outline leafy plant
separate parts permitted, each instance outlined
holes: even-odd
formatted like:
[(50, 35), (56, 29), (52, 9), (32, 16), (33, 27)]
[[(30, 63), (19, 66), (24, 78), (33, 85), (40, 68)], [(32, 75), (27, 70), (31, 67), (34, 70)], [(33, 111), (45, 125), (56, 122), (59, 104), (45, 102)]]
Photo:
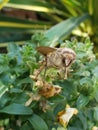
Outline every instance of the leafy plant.
[[(38, 70), (39, 66), (39, 60), (43, 58), (40, 55), (36, 50), (36, 47), (40, 45), (49, 45), (50, 40), (42, 34), (37, 34), (31, 37), (33, 38), (28, 42), (27, 42), (21, 47), (14, 43), (10, 43), (7, 48), (8, 51), (7, 54), (0, 54), (0, 111), (0, 125), (6, 129), (4, 130), (13, 129), (17, 129), (26, 130), (24, 129), (33, 130), (31, 129), (38, 130), (65, 130), (63, 129), (70, 130), (91, 130), (93, 127), (98, 125), (98, 121), (97, 117), (98, 109), (97, 102), (98, 104), (98, 96), (97, 92), (98, 86), (98, 76), (97, 74), (98, 68), (97, 66), (98, 62), (93, 51), (93, 45), (88, 37), (85, 41), (85, 43), (79, 42), (75, 40), (71, 41), (61, 42), (60, 47), (67, 47), (71, 48), (76, 52), (77, 56), (76, 60), (72, 67), (73, 71), (68, 74), (68, 79), (64, 80), (57, 79), (57, 70), (47, 70), (45, 82), (50, 83), (54, 86), (56, 85), (62, 88), (62, 92), (57, 95), (53, 95), (52, 97), (47, 98), (43, 95), (39, 95), (39, 90), (34, 79), (30, 78), (30, 75), (34, 75), (35, 70)], [(78, 114), (71, 119), (65, 129), (57, 119), (57, 114), (66, 108), (64, 107), (68, 104), (72, 107), (76, 108), (78, 110)], [(43, 71), (40, 76), (43, 80)], [(51, 76), (53, 72), (53, 78)]]

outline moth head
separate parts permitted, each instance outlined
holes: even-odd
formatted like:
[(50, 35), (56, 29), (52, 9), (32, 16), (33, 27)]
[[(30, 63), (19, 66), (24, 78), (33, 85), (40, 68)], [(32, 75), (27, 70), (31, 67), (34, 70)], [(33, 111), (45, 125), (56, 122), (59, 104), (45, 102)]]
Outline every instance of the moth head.
[(76, 54), (72, 49), (68, 48), (64, 48), (62, 52), (63, 62), (64, 63), (66, 67), (68, 67), (73, 63), (76, 58)]

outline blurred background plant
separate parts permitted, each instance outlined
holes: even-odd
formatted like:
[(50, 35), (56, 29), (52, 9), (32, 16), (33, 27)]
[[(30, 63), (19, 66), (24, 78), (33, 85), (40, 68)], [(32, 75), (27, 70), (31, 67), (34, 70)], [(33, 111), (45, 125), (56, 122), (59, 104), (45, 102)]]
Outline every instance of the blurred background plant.
[[(72, 37), (73, 33), (74, 35), (81, 39), (84, 37), (90, 36), (92, 41), (97, 45), (98, 41), (98, 31), (97, 33), (98, 25), (98, 12), (97, 10), (98, 0), (84, 0), (86, 1), (78, 0), (61, 0), (57, 1), (53, 0), (48, 1), (44, 0), (40, 1), (41, 0), (30, 0), (26, 1), (22, 0), (11, 0), (7, 1), (8, 0), (2, 0), (1, 5), (2, 11), (1, 9), (0, 24), (0, 29), (2, 34), (0, 39), (1, 39), (2, 42), (13, 40), (23, 40), (30, 39), (31, 33), (35, 32), (35, 28), (37, 32), (38, 31), (44, 31), (51, 27), (51, 26), (61, 22), (65, 20), (65, 24), (67, 22), (67, 24), (63, 25), (63, 31), (65, 31), (67, 33), (62, 36), (64, 36), (64, 40), (70, 33)], [(6, 40), (4, 37), (6, 31), (7, 35), (9, 31), (10, 32), (10, 36), (9, 34)], [(69, 19), (74, 16), (74, 20), (71, 20)], [(24, 11), (22, 15), (19, 16), (20, 12), (21, 14), (23, 10)], [(74, 27), (72, 28), (70, 27), (74, 25)], [(81, 17), (81, 18), (79, 21), (78, 19)], [(69, 22), (66, 21), (69, 20), (71, 21)], [(85, 15), (85, 17), (82, 16)], [(19, 32), (23, 31), (22, 32), (22, 33)], [(2, 36), (3, 34), (3, 38)]]

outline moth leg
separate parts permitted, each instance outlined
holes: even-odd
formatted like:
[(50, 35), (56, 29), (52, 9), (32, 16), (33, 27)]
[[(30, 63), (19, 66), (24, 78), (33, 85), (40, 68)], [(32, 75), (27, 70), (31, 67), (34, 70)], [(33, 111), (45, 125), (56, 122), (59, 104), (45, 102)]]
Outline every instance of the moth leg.
[(68, 68), (66, 67), (61, 69), (60, 70), (60, 74), (63, 79), (67, 79)]
[(36, 76), (36, 80), (38, 76), (43, 70), (44, 69), (45, 69), (44, 74), (44, 80), (45, 78), (47, 67), (47, 55), (44, 60), (40, 61), (40, 64), (42, 64), (38, 70), (37, 69)]
[(44, 79), (45, 79), (47, 68), (47, 55), (45, 58), (45, 68), (44, 75)]
[[(61, 79), (65, 79), (65, 77), (67, 78), (67, 74), (65, 74), (66, 72), (66, 68), (60, 68), (57, 74), (58, 74), (60, 80)], [(66, 76), (65, 76), (65, 75), (66, 75)]]
[(68, 69), (66, 66), (65, 70), (65, 74), (64, 79), (67, 79), (67, 75)]
[(45, 66), (44, 77), (45, 80), (46, 76), (47, 66)]
[(39, 75), (43, 70), (45, 68), (46, 64), (44, 61), (41, 67), (40, 65), (40, 67), (36, 72), (35, 76), (35, 80), (37, 80)]

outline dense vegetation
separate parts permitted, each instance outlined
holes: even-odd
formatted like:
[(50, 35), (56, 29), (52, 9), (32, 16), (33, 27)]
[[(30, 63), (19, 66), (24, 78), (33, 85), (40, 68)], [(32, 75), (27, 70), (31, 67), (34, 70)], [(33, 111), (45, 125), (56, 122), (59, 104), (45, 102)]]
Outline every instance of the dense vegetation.
[[(97, 105), (98, 101), (98, 92), (97, 94), (98, 86), (98, 65), (97, 67), (98, 62), (93, 52), (93, 46), (88, 37), (83, 43), (75, 40), (63, 42), (59, 43), (60, 47), (67, 47), (72, 48), (76, 52), (77, 56), (76, 60), (70, 69), (74, 70), (68, 74), (68, 78), (66, 80), (62, 79), (58, 79), (57, 74), (57, 70), (53, 69), (47, 70), (46, 75), (46, 79), (43, 80), (50, 85), (50, 82), (53, 86), (57, 85), (62, 88), (62, 91), (56, 95), (55, 94), (49, 97), (45, 97), (45, 95), (38, 92), (40, 88), (36, 83), (36, 81), (31, 78), (30, 79), (30, 75), (34, 75), (34, 70), (39, 68), (39, 63), (38, 61), (42, 58), (36, 50), (36, 47), (40, 45), (46, 45), (50, 41), (42, 34), (38, 34), (33, 36), (31, 41), (27, 42), (21, 47), (13, 43), (10, 43), (7, 48), (8, 51), (7, 54), (0, 54), (0, 111), (0, 125), (6, 129), (4, 130), (12, 129), (17, 130), (15, 129), (27, 130), (25, 129), (33, 130), (31, 129), (38, 130), (61, 130), (65, 129), (72, 130), (91, 130), (93, 127), (98, 125), (98, 109)], [(69, 120), (68, 125), (64, 125), (64, 123), (60, 123), (57, 118), (58, 113), (65, 109), (66, 105), (68, 105), (72, 108), (77, 109), (78, 113)], [(39, 75), (43, 79), (43, 72)], [(62, 127), (65, 126), (66, 128)]]

